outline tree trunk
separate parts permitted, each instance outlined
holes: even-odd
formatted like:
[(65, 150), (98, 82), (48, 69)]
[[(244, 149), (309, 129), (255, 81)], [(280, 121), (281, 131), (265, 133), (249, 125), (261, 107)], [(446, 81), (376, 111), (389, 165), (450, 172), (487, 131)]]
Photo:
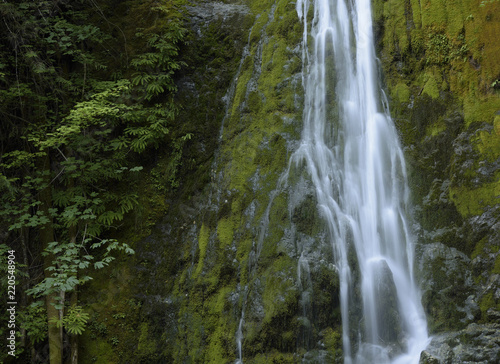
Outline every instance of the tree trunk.
[[(50, 364), (62, 364), (63, 340), (63, 334), (62, 325), (59, 329), (55, 322), (50, 321), (61, 319), (62, 310), (57, 309), (54, 305), (60, 303), (61, 296), (57, 293), (53, 293), (53, 294), (46, 296), (46, 304), (48, 324), (49, 353), (50, 357)], [(45, 258), (44, 265), (52, 262), (49, 256)]]
[[(28, 255), (27, 250), (25, 235), (25, 229), (21, 228), (19, 231), (19, 235), (21, 247), (22, 255), (22, 261), (25, 267), (29, 267)], [(21, 307), (28, 307), (28, 301), (27, 296), (25, 292), (28, 290), (30, 277), (29, 276), (29, 268), (27, 269), (28, 277), (22, 279), (22, 291), (20, 297)], [(28, 342), (27, 337), (26, 329), (20, 327), (21, 339), (21, 346), (26, 347)]]
[[(59, 303), (60, 293), (54, 293), (50, 295), (47, 295), (45, 300), (47, 313), (50, 364), (62, 364), (63, 342), (63, 336), (62, 325), (59, 329), (55, 322), (50, 322), (56, 320), (60, 320), (61, 310), (58, 310), (54, 305)], [(50, 220), (44, 227), (40, 229), (40, 241), (42, 249), (46, 248), (48, 244), (54, 241), (54, 233), (52, 219), (50, 218), (49, 209), (52, 205), (52, 196), (50, 182), (50, 172), (45, 178), (47, 186), (40, 192), (41, 210)], [(51, 273), (45, 270), (53, 264), (54, 256), (50, 254), (44, 257), (44, 273), (46, 278), (50, 277)], [(43, 159), (42, 164), (40, 169), (50, 171), (50, 158), (47, 154)]]
[[(70, 337), (70, 344), (71, 348), (70, 363), (73, 364), (78, 364), (78, 335), (73, 333)], [(70, 242), (76, 243), (77, 233), (77, 225), (73, 225), (69, 227), (69, 234)], [(78, 304), (77, 286), (71, 294), (70, 301), (72, 306)], [(73, 179), (71, 179), (70, 184), (72, 187), (73, 183)]]

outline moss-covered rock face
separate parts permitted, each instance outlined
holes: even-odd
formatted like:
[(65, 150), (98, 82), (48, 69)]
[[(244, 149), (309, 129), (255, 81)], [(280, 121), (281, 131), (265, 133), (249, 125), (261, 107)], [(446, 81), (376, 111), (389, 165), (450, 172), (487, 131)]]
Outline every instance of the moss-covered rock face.
[(310, 183), (299, 167), (287, 165), (300, 137), (302, 109), (301, 60), (300, 44), (302, 29), (293, 3), (282, 1), (248, 1), (253, 24), (249, 27), (247, 41), (233, 81), (226, 96), (227, 107), (223, 122), (219, 148), (211, 172), (211, 181), (204, 194), (206, 200), (192, 216), (192, 225), (183, 236), (183, 263), (179, 265), (172, 293), (179, 305), (178, 320), (174, 330), (178, 331), (171, 351), (175, 362), (229, 363), (241, 358), (245, 363), (294, 362), (305, 356), (312, 362), (321, 356), (332, 361), (341, 358), (340, 322), (338, 304), (338, 279), (335, 270), (324, 257), (331, 254), (331, 248), (325, 244)]
[(473, 322), (499, 324), (500, 287), (496, 278), (500, 257), (498, 253), (500, 197), (500, 94), (499, 90), (500, 66), (498, 59), (500, 48), (495, 34), (500, 34), (500, 3), (496, 1), (463, 1), (425, 0), (421, 1), (373, 0), (378, 46), (393, 114), (404, 144), (410, 171), (409, 176), (415, 207), (414, 215), (419, 224), (419, 242), (425, 244), (418, 247), (418, 268), (423, 290), (423, 301), (427, 314), (431, 333), (462, 329)]
[[(136, 256), (115, 269), (112, 277), (99, 277), (89, 286), (84, 299), (94, 318), (80, 341), (82, 363), (234, 363), (240, 358), (246, 363), (342, 363), (342, 334), (340, 318), (338, 277), (326, 231), (316, 207), (315, 192), (303, 166), (288, 163), (291, 155), (297, 148), (302, 128), (302, 71), (300, 43), (302, 31), (293, 2), (286, 0), (248, 0), (244, 2), (193, 2), (187, 7), (191, 32), (182, 52), (188, 65), (178, 77), (178, 102), (182, 107), (179, 125), (194, 136), (185, 146), (177, 189), (167, 188), (171, 171), (159, 152), (151, 166), (151, 179), (143, 182), (142, 215), (122, 233), (135, 243)], [(418, 239), (416, 266), (431, 334), (454, 332), (438, 337), (422, 356), (422, 363), (437, 363), (439, 357), (451, 362), (466, 355), (471, 361), (498, 362), (498, 352), (492, 349), (479, 353), (474, 347), (498, 345), (500, 309), (500, 209), (499, 205), (500, 125), (500, 71), (498, 37), (500, 33), (500, 1), (487, 1), (483, 7), (478, 0), (374, 0), (375, 31), (391, 108), (406, 151)], [(384, 320), (393, 322), (384, 335), (389, 342), (399, 337), (398, 318), (389, 311)], [(380, 287), (388, 308), (394, 306), (393, 294), (388, 287)], [(362, 325), (357, 316), (358, 308), (351, 308), (350, 314)]]
[[(192, 129), (182, 131), (193, 135), (184, 152), (179, 186), (174, 192), (161, 186), (168, 183), (168, 165), (164, 165), (161, 153), (151, 172), (151, 181), (144, 181), (144, 192), (148, 196), (143, 214), (147, 216), (159, 209), (165, 215), (158, 224), (140, 230), (149, 233), (146, 238), (137, 233), (135, 266), (129, 274), (130, 282), (116, 296), (123, 304), (115, 308), (127, 314), (123, 319), (108, 307), (99, 306), (96, 300), (87, 300), (95, 312), (95, 324), (83, 340), (84, 353), (92, 360), (114, 362), (233, 363), (240, 358), (246, 363), (342, 362), (338, 275), (333, 262), (332, 247), (327, 243), (311, 183), (302, 165), (289, 165), (290, 156), (298, 145), (302, 128), (302, 69), (301, 52), (302, 26), (299, 22), (294, 3), (284, 0), (270, 1), (252, 0), (245, 3), (200, 2), (189, 4), (191, 34), (183, 52), (188, 66), (178, 78), (178, 101), (182, 106), (181, 116)], [(133, 299), (137, 306), (127, 308), (127, 299)], [(96, 284), (90, 288), (100, 291), (106, 288)], [(130, 346), (127, 352), (121, 349), (125, 342)], [(110, 303), (111, 295), (100, 297)]]

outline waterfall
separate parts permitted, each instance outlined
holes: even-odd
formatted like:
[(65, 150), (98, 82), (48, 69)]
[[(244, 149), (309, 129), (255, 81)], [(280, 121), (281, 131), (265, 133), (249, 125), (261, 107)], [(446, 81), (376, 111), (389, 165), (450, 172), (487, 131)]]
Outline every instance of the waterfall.
[(420, 295), (412, 276), (412, 236), (405, 216), (408, 208), (408, 191), (403, 153), (399, 144), (396, 130), (390, 117), (378, 79), (373, 38), (370, 0), (297, 0), (297, 13), (304, 25), (303, 40), (303, 82), (305, 91), (304, 122), (301, 144), (293, 157), (297, 163), (304, 160), (316, 190), (319, 210), (329, 226), (329, 235), (340, 276), (340, 295), (345, 363), (418, 363), (421, 352), (428, 343), (426, 320), (420, 301)]

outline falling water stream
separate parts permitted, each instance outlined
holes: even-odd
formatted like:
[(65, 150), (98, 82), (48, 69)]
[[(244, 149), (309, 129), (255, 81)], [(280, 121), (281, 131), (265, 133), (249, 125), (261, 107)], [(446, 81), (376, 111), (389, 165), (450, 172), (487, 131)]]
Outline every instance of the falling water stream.
[(304, 126), (301, 144), (293, 159), (305, 161), (315, 188), (319, 208), (329, 227), (329, 235), (334, 251), (340, 278), (340, 286), (344, 360), (345, 364), (356, 363), (418, 363), (421, 352), (428, 343), (427, 328), (418, 290), (412, 278), (412, 240), (406, 217), (408, 194), (404, 159), (378, 78), (373, 40), (370, 0), (297, 0), (297, 13), (304, 26), (303, 41), (304, 85), (305, 91)]

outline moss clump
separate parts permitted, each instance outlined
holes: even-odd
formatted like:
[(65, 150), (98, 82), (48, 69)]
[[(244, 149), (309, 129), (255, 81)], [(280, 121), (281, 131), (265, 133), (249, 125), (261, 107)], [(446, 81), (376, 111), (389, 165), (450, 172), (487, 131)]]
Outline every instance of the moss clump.
[(434, 76), (432, 75), (426, 75), (427, 80), (424, 85), (423, 89), (423, 93), (428, 95), (432, 98), (435, 99), (439, 97), (439, 91), (440, 89)]
[(495, 176), (496, 182), (484, 183), (478, 188), (468, 188), (464, 186), (458, 187), (452, 187), (450, 190), (450, 198), (455, 204), (458, 210), (462, 216), (481, 215), (486, 206), (492, 206), (499, 203), (500, 189), (500, 172), (496, 172)]
[(204, 333), (207, 343), (206, 352), (204, 356), (204, 362), (213, 363), (234, 362), (235, 358), (235, 338), (234, 334), (236, 329), (235, 324), (230, 316), (227, 314), (231, 312), (231, 304), (228, 297), (235, 288), (231, 286), (224, 286), (214, 296), (209, 299), (207, 306), (207, 314), (203, 321), (202, 327), (207, 331)]
[(84, 351), (80, 351), (80, 357), (83, 363), (91, 363), (100, 362), (113, 364), (120, 363), (120, 359), (117, 356), (111, 344), (105, 340), (101, 340), (93, 342), (86, 336), (82, 336), (79, 343), (80, 347)]
[(404, 82), (400, 82), (392, 89), (391, 93), (391, 97), (401, 103), (407, 103), (410, 101), (410, 97), (411, 93), (410, 89)]
[(481, 312), (481, 318), (483, 322), (488, 322), (488, 312), (491, 308), (497, 311), (500, 311), (500, 300), (496, 299), (493, 292), (489, 292), (483, 296), (482, 297), (480, 303), (479, 301), (479, 305)]
[[(500, 254), (497, 254), (494, 265), (493, 269), (491, 271), (492, 274), (500, 274)], [(496, 247), (497, 249), (495, 252), (496, 253), (498, 253), (498, 249), (499, 249), (500, 249), (500, 247)]]
[(297, 358), (294, 354), (290, 353), (282, 353), (276, 350), (269, 353), (262, 354), (262, 353), (257, 354), (255, 357), (247, 361), (250, 364), (293, 364), (297, 363)]
[(314, 235), (315, 231), (313, 230), (318, 227), (317, 222), (320, 218), (317, 207), (316, 203), (316, 199), (311, 196), (309, 196), (302, 201), (300, 205), (296, 206), (292, 212), (292, 220), (295, 224), (298, 232), (301, 232), (310, 235)]
[(330, 327), (325, 328), (320, 334), (323, 338), (323, 340), (326, 350), (332, 354), (332, 356), (338, 360), (343, 356), (342, 347), (342, 333), (339, 327), (335, 330)]
[(446, 123), (442, 120), (438, 120), (438, 121), (428, 126), (426, 135), (431, 137), (435, 137), (442, 133), (446, 132), (447, 128)]
[(488, 161), (492, 162), (496, 160), (500, 154), (500, 116), (496, 115), (493, 122), (493, 127), (491, 131), (481, 130), (476, 140), (476, 145), (481, 155), (485, 156)]
[(195, 278), (200, 274), (203, 267), (203, 263), (205, 258), (208, 245), (210, 232), (206, 225), (202, 224), (199, 235), (198, 240), (199, 254), (199, 258), (197, 267), (193, 277)]
[(226, 218), (224, 218), (219, 220), (218, 224), (217, 231), (218, 236), (221, 243), (221, 247), (228, 246), (230, 246), (233, 240), (235, 222), (231, 221)]
[(143, 360), (150, 360), (155, 357), (156, 352), (156, 348), (155, 341), (150, 337), (148, 323), (141, 323), (139, 330), (139, 334), (137, 350), (137, 356)]
[[(259, 165), (260, 173), (264, 178), (269, 177), (275, 177), (276, 171), (281, 169), (287, 164), (288, 155), (286, 141), (280, 134), (276, 133), (269, 137), (268, 141), (264, 140), (264, 145), (259, 150), (255, 162)], [(275, 184), (275, 181), (270, 182)]]

